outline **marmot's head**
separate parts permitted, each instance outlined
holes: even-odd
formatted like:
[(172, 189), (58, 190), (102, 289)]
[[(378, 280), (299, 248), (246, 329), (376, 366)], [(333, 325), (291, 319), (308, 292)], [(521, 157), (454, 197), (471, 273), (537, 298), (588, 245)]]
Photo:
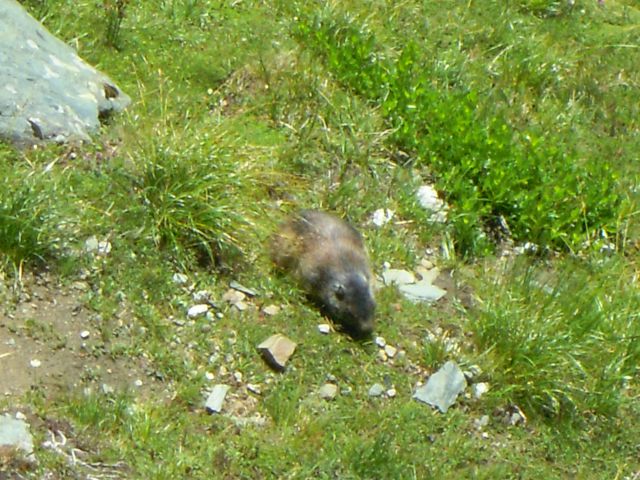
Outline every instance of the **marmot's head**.
[(369, 336), (373, 332), (374, 324), (375, 302), (370, 283), (370, 278), (366, 273), (357, 272), (328, 272), (321, 284), (318, 294), (319, 303), (325, 314), (341, 325), (348, 333), (357, 338)]

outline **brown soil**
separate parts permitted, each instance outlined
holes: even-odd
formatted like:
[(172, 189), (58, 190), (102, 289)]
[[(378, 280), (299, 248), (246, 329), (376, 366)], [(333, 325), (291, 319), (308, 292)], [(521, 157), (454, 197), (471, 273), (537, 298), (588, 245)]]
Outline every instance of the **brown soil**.
[[(134, 388), (134, 382), (139, 379), (143, 381), (142, 391), (147, 390), (152, 382), (146, 375), (142, 364), (136, 359), (114, 359), (106, 353), (108, 349), (100, 336), (98, 318), (83, 304), (84, 284), (76, 284), (66, 289), (43, 277), (22, 281), (17, 294), (15, 288), (8, 289), (3, 296), (4, 309), (0, 312), (0, 395), (7, 397), (20, 396), (30, 390), (40, 390), (47, 398), (61, 391), (67, 392), (88, 387), (95, 389), (101, 388), (105, 384), (115, 389)], [(81, 332), (88, 332), (88, 338), (82, 338)]]

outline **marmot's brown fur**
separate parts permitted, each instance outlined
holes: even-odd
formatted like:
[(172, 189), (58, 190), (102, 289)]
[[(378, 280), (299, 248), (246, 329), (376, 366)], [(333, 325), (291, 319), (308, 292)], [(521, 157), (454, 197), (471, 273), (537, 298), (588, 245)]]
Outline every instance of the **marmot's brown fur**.
[(272, 239), (271, 252), (274, 263), (280, 268), (293, 274), (313, 300), (317, 303), (324, 313), (338, 323), (349, 333), (357, 337), (372, 334), (375, 303), (372, 287), (373, 278), (362, 238), (358, 231), (347, 223), (333, 215), (324, 212), (304, 210), (282, 224)]

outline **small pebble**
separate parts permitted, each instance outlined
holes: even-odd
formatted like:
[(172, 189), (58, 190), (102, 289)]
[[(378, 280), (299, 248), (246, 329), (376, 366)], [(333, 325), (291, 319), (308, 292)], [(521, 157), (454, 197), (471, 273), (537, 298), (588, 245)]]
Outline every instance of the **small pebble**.
[(388, 358), (392, 358), (396, 355), (397, 351), (398, 350), (394, 347), (390, 345), (386, 345), (384, 348), (384, 350)]
[(243, 374), (239, 371), (237, 371), (233, 373), (233, 376), (235, 380), (237, 383), (241, 383), (243, 378)]
[(275, 334), (270, 337), (261, 343), (258, 348), (265, 360), (274, 368), (278, 370), (283, 370), (287, 362), (295, 350), (296, 344), (282, 334)]
[(83, 339), (88, 339), (90, 335), (90, 332), (87, 330), (83, 330), (85, 331), (80, 332), (80, 337)]
[(490, 418), (488, 415), (483, 415), (483, 416), (475, 420), (474, 419), (474, 424), (477, 429), (481, 430), (489, 424)]
[(138, 388), (142, 386), (143, 385), (143, 381), (140, 379), (136, 379), (134, 382), (134, 386), (138, 387)]
[(233, 305), (244, 300), (246, 297), (246, 295), (238, 290), (230, 289), (225, 292), (225, 293), (222, 298), (226, 302)]
[(379, 336), (375, 338), (375, 342), (378, 347), (383, 348), (386, 346), (386, 341), (383, 337)]
[(222, 406), (228, 391), (230, 387), (227, 385), (219, 384), (214, 386), (205, 403), (205, 407), (208, 413), (218, 413), (222, 410)]
[(246, 302), (242, 301), (239, 301), (231, 305), (240, 311), (244, 311), (248, 308), (248, 304)]
[(277, 315), (280, 311), (280, 307), (276, 305), (271, 304), (271, 305), (266, 306), (261, 310), (264, 314), (269, 316), (273, 316)]
[(331, 330), (331, 326), (328, 324), (319, 324), (318, 327), (317, 326), (319, 332), (323, 334), (329, 334)]
[(257, 292), (256, 291), (245, 286), (237, 282), (233, 281), (231, 281), (229, 285), (231, 289), (233, 289), (242, 293), (248, 296), (253, 297), (257, 296)]
[(199, 303), (203, 303), (208, 302), (211, 298), (211, 294), (209, 291), (205, 290), (200, 290), (195, 292), (194, 292), (192, 296), (194, 302)]
[(41, 366), (41, 361), (37, 359), (32, 359), (30, 362), (30, 366), (33, 368), (37, 368)]
[(390, 398), (394, 398), (397, 394), (397, 392), (395, 388), (391, 388), (387, 390), (386, 395)]
[(104, 382), (101, 386), (101, 388), (104, 394), (106, 395), (110, 395), (114, 393), (115, 391), (115, 389), (111, 386), (105, 383)]
[(489, 384), (485, 382), (479, 382), (481, 383), (474, 384), (472, 387), (473, 392), (473, 396), (477, 399), (481, 398), (489, 389)]
[(383, 349), (382, 349), (378, 351), (378, 355), (379, 359), (383, 362), (386, 362), (388, 359), (387, 355)]
[(384, 391), (384, 386), (378, 383), (376, 383), (369, 388), (368, 395), (371, 397), (378, 397), (382, 395)]
[(175, 273), (172, 277), (173, 282), (178, 285), (183, 285), (187, 283), (188, 279), (187, 275), (180, 273)]
[(259, 385), (255, 384), (247, 384), (246, 386), (249, 391), (257, 395), (261, 395), (261, 389)]
[(326, 383), (320, 388), (318, 392), (320, 397), (325, 400), (332, 400), (336, 397), (338, 392), (338, 386), (332, 383)]
[(187, 314), (189, 318), (195, 318), (200, 316), (206, 314), (209, 309), (210, 308), (208, 304), (196, 304), (189, 308)]
[(211, 372), (205, 372), (205, 378), (210, 381), (212, 381), (215, 377), (215, 375)]

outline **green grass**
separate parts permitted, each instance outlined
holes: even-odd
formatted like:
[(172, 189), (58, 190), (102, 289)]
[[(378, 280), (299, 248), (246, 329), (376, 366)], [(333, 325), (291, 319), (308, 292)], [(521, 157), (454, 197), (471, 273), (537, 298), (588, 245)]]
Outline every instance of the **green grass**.
[[(125, 114), (115, 118), (91, 147), (53, 147), (18, 153), (8, 146), (0, 147), (0, 278), (47, 270), (67, 285), (81, 278), (90, 286), (81, 300), (96, 320), (99, 347), (112, 359), (127, 362), (153, 391), (131, 389), (104, 395), (90, 372), (73, 379), (79, 387), (54, 394), (36, 388), (18, 401), (44, 421), (69, 421), (67, 435), (90, 452), (86, 462), (123, 463), (125, 478), (632, 478), (638, 471), (638, 363), (636, 215), (639, 138), (639, 12), (636, 2), (619, 0), (563, 2), (534, 0), (511, 2), (342, 2), (323, 7), (313, 2), (207, 2), (173, 0), (160, 2), (24, 2), (55, 33), (78, 48), (80, 55), (109, 74), (134, 100)], [(272, 271), (266, 249), (269, 234), (287, 213), (300, 208), (324, 208), (347, 218), (363, 232), (377, 273), (387, 261), (394, 267), (415, 269), (429, 247), (438, 266), (451, 274), (459, 295), (432, 306), (411, 304), (390, 286), (378, 290), (377, 333), (406, 353), (392, 362), (380, 362), (377, 347), (339, 334), (320, 335), (315, 326), (325, 321), (291, 280)], [(449, 359), (482, 371), (474, 380), (488, 382), (491, 390), (479, 399), (466, 395), (444, 416), (411, 398), (416, 385)], [(271, 372), (254, 349), (265, 337), (282, 331), (299, 345), (285, 373)], [(433, 183), (452, 208), (447, 224), (432, 224), (414, 194), (423, 183)], [(537, 256), (496, 257), (495, 226), (501, 217), (509, 226), (514, 244), (533, 242), (540, 246)], [(27, 476), (81, 477), (82, 466), (69, 466), (59, 455), (37, 447), (40, 463)], [(258, 291), (250, 309), (240, 314), (221, 299), (232, 279)], [(202, 408), (205, 392), (214, 382), (232, 385), (223, 415), (207, 415)], [(216, 307), (213, 320), (185, 318), (197, 290), (208, 290)], [(113, 244), (108, 257), (85, 254), (84, 241), (94, 235)], [(65, 341), (35, 319), (25, 324), (33, 339)], [(336, 379), (341, 393), (330, 403), (315, 394), (330, 375)], [(507, 426), (501, 417), (514, 404), (528, 416), (526, 426)], [(377, 229), (369, 220), (378, 207), (395, 211), (394, 222)], [(370, 398), (366, 392), (374, 382), (397, 389), (397, 398)], [(268, 318), (259, 310), (269, 304), (283, 305), (282, 313)], [(491, 416), (483, 436), (473, 422), (484, 415)], [(172, 282), (176, 271), (189, 275), (187, 288)], [(262, 395), (247, 392), (245, 383), (260, 384)], [(266, 420), (263, 426), (250, 421), (256, 413)]]

